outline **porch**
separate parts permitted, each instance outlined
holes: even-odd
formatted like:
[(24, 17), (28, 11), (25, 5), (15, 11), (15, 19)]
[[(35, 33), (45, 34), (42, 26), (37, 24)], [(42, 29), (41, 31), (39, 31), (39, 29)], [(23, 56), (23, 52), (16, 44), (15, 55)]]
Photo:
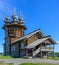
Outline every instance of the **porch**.
[[(37, 47), (26, 49), (26, 56), (39, 57), (44, 58), (42, 57), (47, 56), (48, 58), (48, 53), (51, 52), (53, 53), (53, 58), (54, 56), (54, 43), (53, 45), (49, 44), (50, 45), (44, 44), (47, 46), (43, 46), (43, 43), (40, 43), (42, 44), (35, 46)], [(41, 45), (42, 45), (42, 46), (41, 47)]]

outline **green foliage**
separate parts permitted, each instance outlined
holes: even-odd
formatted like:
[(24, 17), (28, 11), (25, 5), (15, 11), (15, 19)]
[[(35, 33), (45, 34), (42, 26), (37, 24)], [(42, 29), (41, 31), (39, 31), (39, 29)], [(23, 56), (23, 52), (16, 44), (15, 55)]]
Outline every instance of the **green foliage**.
[(23, 63), (18, 65), (57, 65), (59, 64), (55, 64), (45, 63)]

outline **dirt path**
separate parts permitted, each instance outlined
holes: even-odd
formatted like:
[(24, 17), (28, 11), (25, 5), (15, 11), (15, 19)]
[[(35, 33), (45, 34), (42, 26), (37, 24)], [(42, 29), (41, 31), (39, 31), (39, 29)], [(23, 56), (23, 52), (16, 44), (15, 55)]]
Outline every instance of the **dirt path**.
[(17, 65), (25, 62), (36, 63), (49, 63), (58, 64), (59, 65), (59, 60), (55, 60), (43, 59), (38, 59), (40, 58), (36, 59), (28, 59), (19, 58), (15, 59), (0, 59), (0, 61), (2, 61), (6, 63), (14, 63), (14, 65)]

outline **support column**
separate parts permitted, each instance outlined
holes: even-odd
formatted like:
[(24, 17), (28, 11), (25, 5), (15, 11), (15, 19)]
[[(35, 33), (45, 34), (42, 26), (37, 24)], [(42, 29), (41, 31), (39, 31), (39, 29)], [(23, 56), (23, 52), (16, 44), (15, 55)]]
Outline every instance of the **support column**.
[(47, 59), (48, 57), (48, 51), (47, 53)]
[(32, 48), (32, 56), (34, 59), (33, 52), (34, 52), (34, 48)]
[(41, 52), (41, 59), (42, 57), (42, 50)]
[(55, 52), (53, 50), (53, 60), (55, 56)]
[[(54, 59), (55, 53), (53, 50), (53, 59)], [(54, 49), (54, 43), (53, 45), (53, 49)]]
[(51, 48), (51, 44), (49, 44), (49, 50)]
[[(28, 56), (28, 49), (26, 48), (26, 56)], [(26, 46), (29, 44), (27, 44), (28, 40), (26, 39), (25, 39)]]
[(45, 44), (45, 50), (46, 48), (46, 42)]
[(28, 49), (26, 49), (26, 56), (28, 56)]
[(41, 44), (41, 59), (42, 57), (42, 42)]

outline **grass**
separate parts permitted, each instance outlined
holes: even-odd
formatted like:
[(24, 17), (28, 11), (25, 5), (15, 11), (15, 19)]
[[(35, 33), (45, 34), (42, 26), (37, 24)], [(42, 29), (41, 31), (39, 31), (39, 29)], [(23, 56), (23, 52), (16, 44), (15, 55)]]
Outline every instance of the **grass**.
[(6, 63), (0, 62), (0, 65), (15, 65), (12, 63)]
[[(19, 58), (21, 57), (13, 56), (8, 56), (0, 55), (0, 59), (10, 59), (15, 58)], [(54, 59), (53, 58), (52, 56), (49, 56), (48, 59), (56, 60), (59, 60), (59, 57), (54, 57)]]
[(0, 59), (8, 59), (12, 58), (12, 56), (8, 56), (0, 55)]
[(59, 64), (55, 64), (43, 63), (23, 63), (18, 65), (57, 65)]
[(17, 56), (12, 56), (6, 55), (8, 56), (0, 55), (0, 59), (7, 59), (16, 58), (20, 58)]
[(54, 57), (54, 59), (53, 58), (52, 56), (49, 56), (48, 59), (56, 60), (59, 60), (59, 57)]

